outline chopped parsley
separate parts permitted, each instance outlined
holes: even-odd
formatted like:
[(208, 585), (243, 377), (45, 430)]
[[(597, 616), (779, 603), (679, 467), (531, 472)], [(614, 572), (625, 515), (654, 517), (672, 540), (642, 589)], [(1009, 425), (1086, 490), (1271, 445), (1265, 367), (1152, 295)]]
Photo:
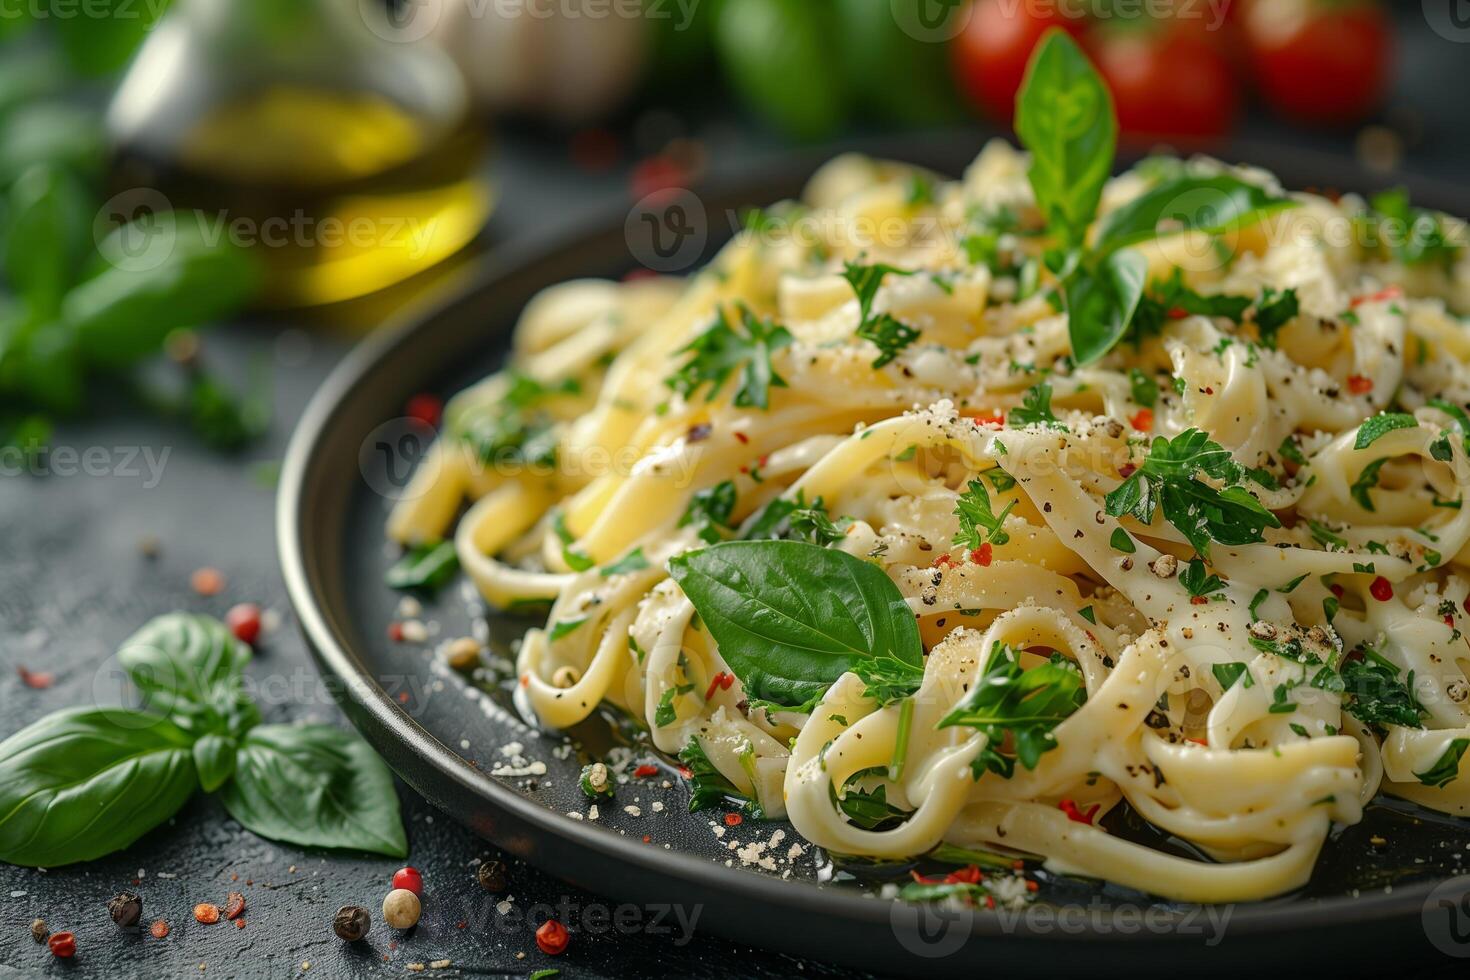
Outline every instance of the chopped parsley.
[(977, 479), (969, 482), (968, 489), (957, 498), (954, 513), (959, 520), (960, 530), (954, 537), (953, 542), (972, 550), (987, 542), (997, 545), (1003, 545), (1009, 541), (1009, 534), (1003, 530), (1005, 519), (1017, 502), (1012, 501), (997, 515), (993, 511), (989, 496), (982, 481)]
[(691, 398), (705, 385), (710, 386), (705, 400), (714, 399), (732, 374), (739, 372), (739, 381), (734, 400), (736, 407), (768, 408), (770, 387), (787, 387), (787, 382), (774, 371), (771, 358), (774, 352), (791, 344), (794, 339), (788, 330), (768, 319), (758, 318), (742, 303), (738, 308), (743, 331), (732, 326), (723, 307), (719, 311), (713, 324), (677, 353), (691, 355), (675, 374), (666, 379), (665, 384), (685, 398)]

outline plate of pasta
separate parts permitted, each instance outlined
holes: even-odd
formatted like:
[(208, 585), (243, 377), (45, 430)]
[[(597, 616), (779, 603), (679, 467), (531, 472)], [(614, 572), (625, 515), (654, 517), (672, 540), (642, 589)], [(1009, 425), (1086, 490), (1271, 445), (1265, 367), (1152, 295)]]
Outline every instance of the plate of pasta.
[[(916, 153), (935, 169), (850, 154), (697, 200), (707, 215), (761, 201), (682, 274), (633, 276), (624, 222), (503, 270), (429, 316), (366, 344), (336, 374), (304, 417), (283, 473), (279, 533), (288, 585), (312, 647), (356, 720), (403, 778), (499, 844), (580, 884), (633, 900), (698, 904), (714, 932), (869, 966), (965, 972), (978, 943), (1017, 962), (1044, 937), (1095, 969), (1138, 962), (1118, 910), (1158, 914), (1157, 945), (1209, 941), (1195, 916), (1229, 910), (1215, 962), (1245, 962), (1291, 934), (1332, 931), (1331, 959), (1427, 951), (1426, 896), (1460, 873), (1470, 817), (1470, 380), (1470, 262), (1465, 224), (1393, 190), (1364, 195), (1297, 191), (1260, 166), (1154, 156), (1116, 173), (1110, 96), (1074, 44), (1057, 34), (1040, 47), (1018, 105), (1020, 148), (996, 139), (963, 164), (955, 140)], [(1035, 918), (1041, 909), (1089, 908), (1076, 930)], [(451, 395), (441, 416), (414, 393)]]

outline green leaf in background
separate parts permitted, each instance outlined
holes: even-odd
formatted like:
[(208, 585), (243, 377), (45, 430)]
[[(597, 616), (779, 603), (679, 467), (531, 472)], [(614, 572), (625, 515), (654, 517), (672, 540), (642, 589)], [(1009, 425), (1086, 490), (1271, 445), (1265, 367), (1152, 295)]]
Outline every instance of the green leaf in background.
[(193, 744), (192, 752), (201, 788), (206, 792), (214, 792), (228, 781), (235, 769), (237, 747), (235, 738), (220, 734), (206, 734)]
[(686, 593), (749, 697), (796, 709), (817, 701), (834, 681), (863, 662), (885, 659), (922, 674), (923, 649), (915, 619), (901, 593), (880, 567), (846, 553), (802, 542), (765, 540), (723, 543), (675, 557), (670, 563), (671, 576)]
[[(66, 68), (59, 56), (48, 47), (32, 45), (8, 45), (4, 51), (4, 57), (0, 59), (0, 117), (16, 108), (52, 98), (62, 93), (68, 81)], [(14, 24), (15, 18), (0, 17), (0, 25), (8, 21)], [(0, 39), (4, 38), (4, 29), (0, 26)]]
[(127, 846), (175, 813), (198, 787), (189, 734), (170, 722), (148, 714), (120, 709), (77, 708), (54, 713), (0, 742), (0, 860), (16, 865), (50, 867), (94, 859)]
[(261, 274), (254, 255), (230, 241), (224, 228), (210, 224), (204, 213), (181, 211), (144, 216), (116, 230), (99, 245), (100, 260), (92, 277), (79, 284), (64, 298), (63, 317), (75, 330), (88, 362), (103, 367), (119, 368), (158, 351), (171, 331), (212, 321), (238, 308), (257, 291)]
[(250, 647), (238, 640), (223, 623), (209, 616), (173, 613), (154, 618), (121, 645), (117, 658), (146, 699), (149, 709), (169, 715), (180, 725), (196, 733), (238, 733), (259, 721), (259, 714), (242, 687), (241, 678), (251, 655)]
[(55, 166), (81, 175), (94, 176), (102, 171), (106, 153), (104, 130), (98, 114), (90, 109), (59, 102), (43, 102), (19, 106), (0, 119), (0, 185), (7, 185), (33, 166)]
[(1091, 363), (1106, 354), (1126, 332), (1143, 296), (1147, 275), (1147, 262), (1138, 251), (1127, 249), (1110, 254), (1097, 269), (1079, 268), (1064, 283), (1064, 293), (1068, 317), (1068, 327), (1075, 362), (1080, 365)]
[(1185, 176), (1166, 181), (1104, 216), (1099, 223), (1095, 247), (1105, 253), (1129, 245), (1167, 235), (1191, 230), (1217, 234), (1248, 227), (1276, 213), (1297, 206), (1295, 201), (1274, 196), (1263, 188), (1229, 175)]
[[(908, 127), (949, 122), (962, 117), (944, 46), (913, 37), (900, 25), (900, 19), (885, 9), (875, 13), (873, 0), (836, 0), (834, 6), (839, 50), (847, 88), (865, 116), (872, 115), (889, 122)], [(963, 4), (931, 3), (950, 20), (963, 16)], [(920, 10), (932, 0), (897, 0), (915, 10), (904, 23), (917, 22)], [(948, 33), (943, 23), (934, 25), (935, 34)]]
[(817, 139), (831, 134), (845, 118), (845, 103), (841, 74), (832, 68), (836, 63), (834, 34), (829, 5), (811, 0), (724, 0), (715, 20), (715, 43), (727, 78), (734, 91), (747, 106), (787, 134), (800, 139)]
[(226, 785), (220, 797), (230, 815), (250, 831), (271, 839), (309, 846), (358, 849), (398, 857), (407, 855), (407, 844), (390, 772), (380, 758), (359, 737), (329, 725), (292, 726), (268, 725), (255, 728), (244, 737), (239, 748), (234, 779)]
[(75, 178), (57, 168), (37, 167), (26, 172), (10, 188), (4, 271), (10, 286), (27, 305), (33, 317), (52, 319), (59, 310), (64, 293), (77, 274), (84, 247), (90, 243), (91, 211), (85, 190)]
[(1097, 209), (1103, 187), (1110, 175), (1116, 147), (1117, 127), (1111, 95), (1101, 78), (1073, 39), (1059, 28), (1052, 28), (1041, 42), (1030, 63), (1017, 102), (1016, 131), (1033, 157), (1027, 175), (1047, 224), (1063, 248), (1080, 248)]
[(155, 15), (160, 14), (167, 8), (167, 3), (145, 2), (138, 0), (88, 0), (84, 15), (78, 15), (75, 7), (63, 0), (52, 0), (52, 8), (70, 8), (70, 15), (63, 9), (53, 9), (49, 22), (53, 24), (61, 46), (73, 70), (91, 76), (109, 75), (122, 69), (146, 36), (155, 21)]

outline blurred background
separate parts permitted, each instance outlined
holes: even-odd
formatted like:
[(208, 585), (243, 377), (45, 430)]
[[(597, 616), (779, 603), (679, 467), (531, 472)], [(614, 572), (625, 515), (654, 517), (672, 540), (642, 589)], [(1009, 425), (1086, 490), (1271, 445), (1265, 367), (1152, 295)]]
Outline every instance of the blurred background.
[(188, 426), (205, 444), (230, 451), (250, 443), (268, 424), (268, 380), (256, 366), (205, 352), (198, 328), (246, 311), (313, 331), (362, 332), (487, 250), (511, 250), (667, 191), (732, 177), (792, 154), (881, 139), (901, 152), (905, 133), (949, 132), (977, 147), (984, 136), (1005, 134), (1026, 58), (1042, 31), (1057, 24), (1080, 38), (1112, 86), (1125, 140), (1138, 152), (1161, 146), (1230, 156), (1322, 154), (1382, 180), (1463, 177), (1470, 121), (1462, 95), (1470, 81), (1470, 2), (1454, 0), (624, 0), (0, 0), (0, 442), (40, 450), (55, 424), (121, 397)]

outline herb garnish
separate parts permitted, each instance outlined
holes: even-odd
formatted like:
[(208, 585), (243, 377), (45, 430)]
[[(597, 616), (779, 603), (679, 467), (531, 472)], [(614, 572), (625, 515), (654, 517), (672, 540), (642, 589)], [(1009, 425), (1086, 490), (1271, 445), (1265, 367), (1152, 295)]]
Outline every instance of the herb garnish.
[(879, 356), (871, 363), (874, 370), (887, 365), (920, 336), (920, 331), (901, 322), (889, 314), (873, 315), (872, 308), (877, 292), (886, 276), (890, 274), (905, 276), (914, 274), (911, 270), (904, 270), (885, 264), (864, 265), (848, 262), (845, 266), (843, 275), (852, 287), (859, 301), (860, 321), (855, 336), (873, 342), (879, 349)]
[(719, 310), (713, 323), (676, 354), (688, 353), (691, 357), (664, 383), (685, 398), (690, 398), (705, 385), (710, 385), (704, 397), (710, 401), (717, 395), (731, 375), (739, 370), (739, 381), (734, 400), (736, 407), (768, 408), (770, 387), (787, 387), (787, 383), (773, 368), (771, 358), (774, 352), (790, 345), (794, 339), (788, 330), (768, 319), (758, 318), (743, 304), (738, 304), (742, 331), (733, 327), (723, 307)]
[(1005, 545), (1009, 540), (1009, 535), (1003, 528), (1006, 518), (1017, 502), (1012, 499), (998, 515), (993, 512), (989, 496), (982, 481), (977, 479), (969, 482), (967, 490), (957, 498), (954, 513), (959, 521), (960, 529), (953, 539), (953, 543), (962, 545), (970, 551), (987, 542), (997, 545)]
[(457, 552), (452, 541), (435, 541), (413, 546), (386, 572), (386, 582), (389, 587), (402, 590), (436, 591), (452, 579), (458, 568)]

